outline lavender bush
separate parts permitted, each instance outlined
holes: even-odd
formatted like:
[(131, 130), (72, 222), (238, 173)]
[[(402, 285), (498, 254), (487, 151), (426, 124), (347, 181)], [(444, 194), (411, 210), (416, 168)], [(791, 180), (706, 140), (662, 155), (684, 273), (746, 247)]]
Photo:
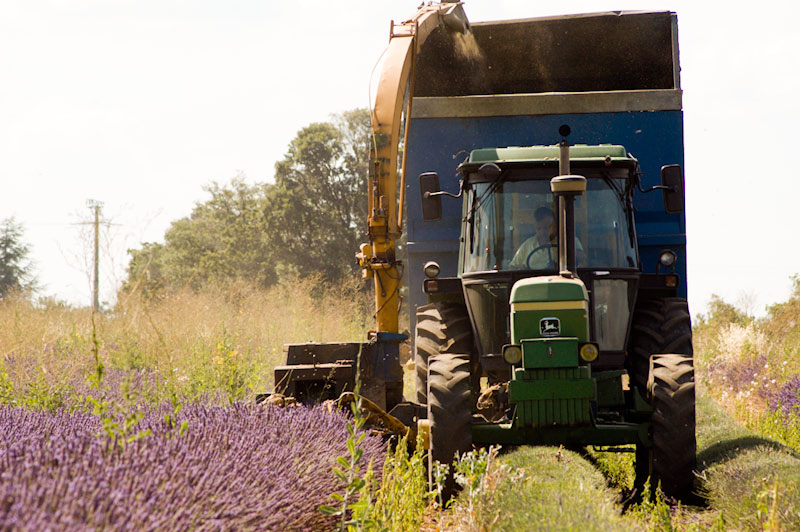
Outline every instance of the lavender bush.
[(800, 415), (800, 376), (795, 375), (781, 386), (772, 395), (769, 402), (773, 411), (780, 411), (783, 416), (788, 419), (793, 415)]
[[(148, 410), (136, 429), (152, 433), (122, 448), (108, 448), (100, 436), (100, 421), (92, 414), (38, 411), (14, 407), (0, 407), (0, 530), (70, 531), (87, 530), (301, 531), (330, 529), (335, 523), (317, 511), (319, 505), (327, 502), (331, 493), (342, 488), (330, 471), (335, 458), (347, 452), (344, 414), (327, 412), (321, 408), (280, 408), (238, 404), (228, 408), (191, 404), (179, 411), (177, 424), (167, 416), (174, 411), (168, 405)], [(379, 437), (367, 436), (361, 445), (365, 460), (382, 465), (385, 449)], [(178, 428), (185, 420), (188, 428), (180, 434)]]

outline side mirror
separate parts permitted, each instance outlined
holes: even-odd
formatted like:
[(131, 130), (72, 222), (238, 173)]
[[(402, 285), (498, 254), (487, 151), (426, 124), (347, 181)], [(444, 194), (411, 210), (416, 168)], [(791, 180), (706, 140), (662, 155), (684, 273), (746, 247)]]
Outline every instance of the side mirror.
[(661, 183), (664, 188), (662, 189), (664, 208), (667, 213), (679, 213), (684, 212), (685, 208), (684, 185), (684, 181), (682, 169), (680, 165), (675, 164), (663, 166), (661, 170)]
[(437, 172), (427, 172), (419, 175), (419, 180), (421, 197), (422, 215), (424, 221), (437, 221), (441, 219), (442, 212), (441, 197), (433, 194), (440, 192), (439, 178)]

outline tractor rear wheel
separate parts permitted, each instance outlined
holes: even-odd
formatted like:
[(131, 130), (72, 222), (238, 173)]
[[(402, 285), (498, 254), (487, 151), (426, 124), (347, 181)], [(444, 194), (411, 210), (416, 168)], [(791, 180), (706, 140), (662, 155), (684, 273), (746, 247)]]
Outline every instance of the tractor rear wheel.
[(428, 366), (430, 357), (440, 354), (463, 354), (473, 352), (473, 338), (470, 320), (465, 305), (456, 303), (436, 302), (419, 307), (416, 314), (416, 326), (415, 353), (414, 357), (416, 376), (416, 390), (417, 402), (423, 405), (427, 404), (427, 392)]
[(429, 437), (428, 472), (431, 489), (435, 488), (434, 462), (450, 465), (450, 469), (442, 490), (442, 501), (447, 502), (455, 492), (456, 488), (453, 472), (454, 455), (469, 452), (472, 448), (471, 421), (472, 411), (470, 381), (470, 358), (468, 354), (443, 355), (438, 353), (429, 359), (428, 390), (428, 419), (430, 431)]
[(654, 409), (652, 416), (652, 477), (651, 484), (655, 487), (659, 481), (662, 491), (668, 496), (686, 501), (692, 495), (696, 462), (695, 411), (695, 390), (693, 362), (691, 356), (683, 354), (658, 354), (652, 356), (647, 387), (649, 397)]
[(635, 384), (642, 396), (646, 397), (651, 355), (667, 353), (682, 354), (691, 357), (693, 353), (691, 322), (687, 301), (682, 298), (658, 298), (647, 299), (637, 302), (633, 317), (627, 365), (632, 384)]

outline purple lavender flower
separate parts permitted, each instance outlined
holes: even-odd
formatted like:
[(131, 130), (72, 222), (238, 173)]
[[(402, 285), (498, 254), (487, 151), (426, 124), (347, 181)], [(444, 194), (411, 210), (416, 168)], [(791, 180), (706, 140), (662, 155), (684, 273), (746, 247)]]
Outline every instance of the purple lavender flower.
[[(726, 363), (713, 366), (710, 370), (712, 373), (721, 374), (724, 378), (726, 384), (736, 393), (744, 390), (751, 386), (752, 384), (764, 370), (767, 363), (767, 357), (761, 354), (744, 361), (738, 361), (734, 363)], [(760, 396), (765, 397), (767, 393), (766, 389), (762, 387), (756, 387), (756, 393)]]
[(795, 375), (781, 386), (770, 398), (769, 403), (772, 410), (776, 411), (780, 410), (783, 416), (788, 418), (793, 414), (800, 415), (800, 376)]
[[(171, 411), (167, 405), (149, 410), (136, 431), (150, 429), (153, 434), (110, 452), (98, 435), (102, 428), (97, 417), (78, 413), (33, 411), (20, 408), (0, 408), (0, 530), (129, 530), (133, 531), (164, 530), (231, 531), (238, 530), (296, 531), (331, 529), (334, 523), (316, 509), (328, 501), (331, 493), (342, 489), (330, 469), (337, 456), (346, 455), (346, 417), (340, 413), (329, 413), (320, 407), (281, 408), (239, 404), (227, 408), (195, 404), (186, 406), (178, 416), (178, 423), (186, 421), (189, 427), (181, 437), (167, 423), (164, 416)], [(368, 436), (363, 443), (365, 462), (372, 460), (379, 474), (385, 447), (379, 437)]]

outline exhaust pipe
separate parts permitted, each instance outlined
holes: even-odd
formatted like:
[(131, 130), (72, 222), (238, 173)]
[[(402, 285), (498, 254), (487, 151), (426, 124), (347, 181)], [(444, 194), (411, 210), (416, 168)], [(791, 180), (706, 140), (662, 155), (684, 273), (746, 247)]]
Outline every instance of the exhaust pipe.
[[(571, 277), (577, 277), (575, 221), (574, 204), (575, 198), (586, 191), (586, 179), (582, 176), (570, 174), (569, 145), (565, 137), (560, 143), (559, 170), (560, 175), (550, 180), (551, 191), (557, 199), (558, 205), (559, 240), (558, 245), (558, 267), (560, 276)], [(569, 126), (561, 126), (560, 131), (564, 137), (569, 134)]]

